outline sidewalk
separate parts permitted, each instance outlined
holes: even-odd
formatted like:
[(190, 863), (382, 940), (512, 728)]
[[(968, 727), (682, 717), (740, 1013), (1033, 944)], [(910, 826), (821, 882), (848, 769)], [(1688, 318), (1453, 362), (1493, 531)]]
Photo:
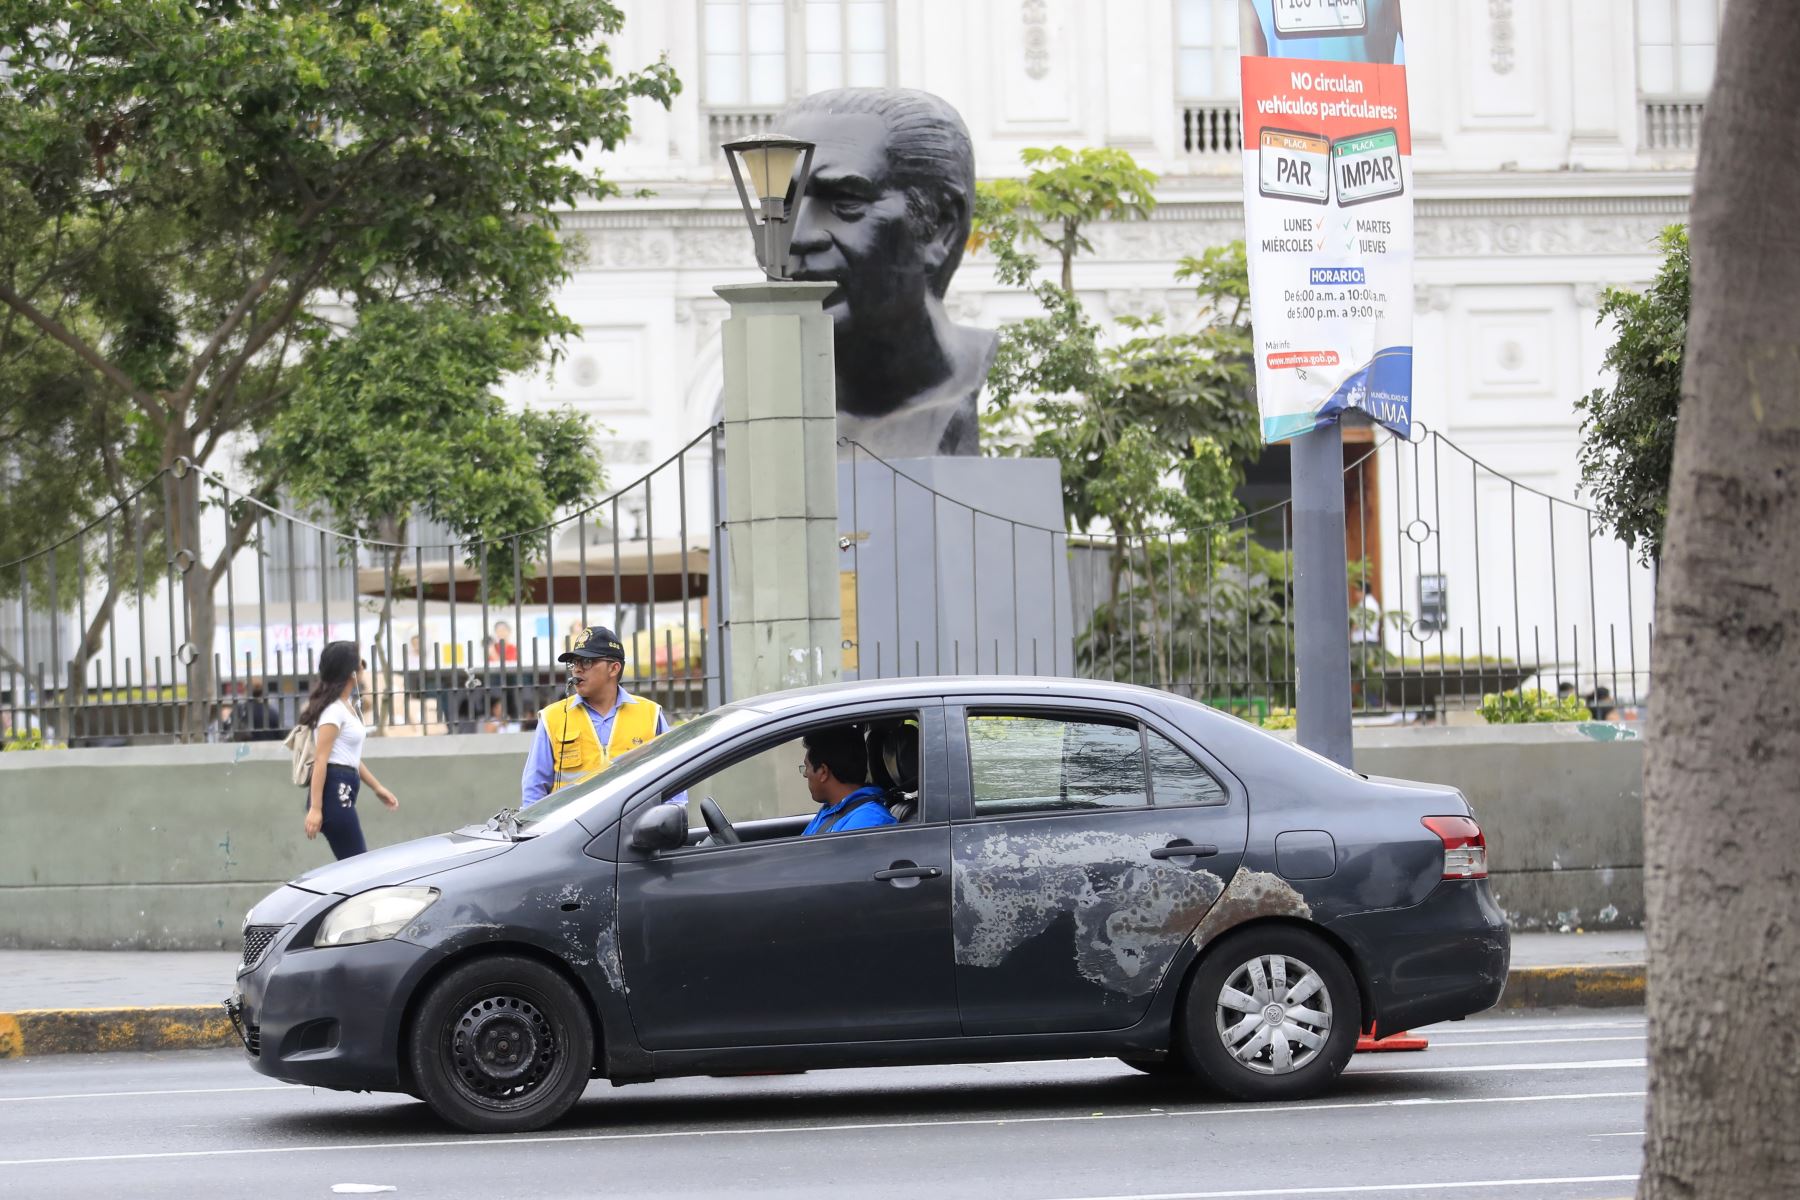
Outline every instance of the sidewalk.
[[(239, 955), (227, 952), (139, 951), (40, 951), (0, 950), (0, 1058), (86, 1050), (151, 1049), (233, 1044), (234, 1036), (219, 1004), (232, 991)], [(1642, 1004), (1646, 937), (1640, 930), (1584, 934), (1514, 933), (1512, 970), (1500, 1008), (1529, 1008), (1568, 1005), (1600, 1007)]]

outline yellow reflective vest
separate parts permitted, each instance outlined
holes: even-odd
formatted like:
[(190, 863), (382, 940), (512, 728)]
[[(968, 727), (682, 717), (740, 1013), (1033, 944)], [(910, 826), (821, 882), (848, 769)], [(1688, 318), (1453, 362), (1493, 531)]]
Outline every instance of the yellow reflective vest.
[(634, 695), (622, 700), (615, 712), (610, 740), (607, 746), (600, 746), (593, 721), (579, 696), (570, 696), (541, 710), (538, 717), (548, 736), (552, 753), (553, 777), (550, 793), (587, 778), (605, 767), (614, 757), (654, 739), (660, 710), (656, 703)]

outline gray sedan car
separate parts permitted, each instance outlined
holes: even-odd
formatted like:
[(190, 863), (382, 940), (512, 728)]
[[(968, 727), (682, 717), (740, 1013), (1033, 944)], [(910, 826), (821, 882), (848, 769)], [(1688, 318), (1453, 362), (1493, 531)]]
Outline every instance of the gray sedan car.
[[(454, 1125), (482, 1131), (536, 1129), (565, 1113), (595, 1076), (621, 1085), (671, 1076), (890, 1064), (1113, 1055), (1146, 1072), (1188, 1075), (1232, 1098), (1285, 1101), (1321, 1093), (1343, 1070), (1363, 1029), (1392, 1032), (1475, 1013), (1496, 1003), (1506, 978), (1510, 941), (1487, 879), (1486, 844), (1465, 798), (1452, 787), (1360, 776), (1203, 705), (1136, 687), (1060, 679), (923, 678), (836, 685), (753, 698), (708, 712), (523, 812), (321, 867), (271, 894), (250, 913), (233, 1011), (255, 1070), (299, 1085), (413, 1092)], [(803, 738), (830, 728), (840, 747), (849, 731), (893, 821), (802, 836), (818, 809), (803, 778)]]

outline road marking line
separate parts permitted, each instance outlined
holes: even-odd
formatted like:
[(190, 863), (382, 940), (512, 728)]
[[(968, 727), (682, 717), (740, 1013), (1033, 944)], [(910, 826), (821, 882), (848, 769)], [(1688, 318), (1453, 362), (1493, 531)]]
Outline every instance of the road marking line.
[(1375, 1069), (1351, 1069), (1345, 1073), (1345, 1078), (1375, 1075), (1398, 1075), (1432, 1073), (1475, 1073), (1597, 1069), (1617, 1069), (1646, 1066), (1646, 1058), (1632, 1058), (1550, 1063), (1521, 1063)]
[(1588, 1135), (1591, 1137), (1642, 1137), (1646, 1135), (1644, 1131), (1627, 1131), (1625, 1132), (1601, 1133)]
[(753, 1136), (980, 1126), (992, 1127), (1057, 1123), (1262, 1115), (1429, 1105), (1502, 1104), (1644, 1098), (1644, 1090), (1498, 1097), (1428, 1098), (1273, 1106), (1252, 1104), (1161, 1112), (855, 1123), (769, 1127), (689, 1129), (631, 1133), (555, 1135), (446, 1139), (406, 1142), (375, 1142), (184, 1151), (147, 1152), (0, 1160), (0, 1167), (359, 1151), (602, 1142), (706, 1137)]
[(1643, 1019), (1630, 1020), (1602, 1020), (1578, 1022), (1525, 1022), (1511, 1023), (1476, 1021), (1460, 1023), (1444, 1023), (1422, 1027), (1414, 1032), (1433, 1038), (1460, 1035), (1487, 1035), (1497, 1033), (1509, 1033), (1609, 1029), (1647, 1029), (1647, 1021)]
[(272, 1085), (179, 1089), (50, 1094), (0, 1097), (0, 1103), (12, 1102), (178, 1095), (255, 1092), (268, 1091), (294, 1091), (294, 1085), (278, 1084)]
[(1445, 1041), (1438, 1044), (1440, 1049), (1459, 1049), (1469, 1047), (1483, 1047), (1519, 1045), (1524, 1046), (1562, 1044), (1581, 1044), (1607, 1042), (1642, 1041), (1648, 1036), (1643, 1033), (1636, 1034), (1573, 1038), (1513, 1039), (1475, 1041)]
[(1243, 1200), (1261, 1197), (1271, 1198), (1334, 1195), (1503, 1188), (1600, 1183), (1635, 1182), (1639, 1176), (1633, 1175), (1590, 1176), (1368, 1185), (1341, 1185), (1310, 1187), (1142, 1194), (1079, 1198), (1079, 1200)]

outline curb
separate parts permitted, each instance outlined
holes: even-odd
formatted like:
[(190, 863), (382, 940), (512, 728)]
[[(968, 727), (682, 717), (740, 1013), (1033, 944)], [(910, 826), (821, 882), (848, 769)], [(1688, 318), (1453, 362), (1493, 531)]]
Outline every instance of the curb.
[[(0, 1013), (0, 1059), (56, 1054), (230, 1047), (239, 1042), (222, 1005), (176, 1006), (120, 1008), (46, 1009)], [(1646, 970), (1643, 964), (1520, 967), (1512, 969), (1496, 1009), (1511, 1010), (1563, 1007), (1601, 1008), (1639, 1006), (1644, 1003)]]
[(1646, 966), (1639, 964), (1539, 966), (1514, 968), (1509, 972), (1507, 984), (1496, 1007), (1503, 1010), (1567, 1007), (1598, 1008), (1640, 1006), (1645, 1003)]
[(222, 1005), (183, 1006), (185, 1005), (112, 1008), (23, 1010), (0, 1014), (0, 1059), (56, 1054), (206, 1048), (235, 1045), (238, 1040)]

